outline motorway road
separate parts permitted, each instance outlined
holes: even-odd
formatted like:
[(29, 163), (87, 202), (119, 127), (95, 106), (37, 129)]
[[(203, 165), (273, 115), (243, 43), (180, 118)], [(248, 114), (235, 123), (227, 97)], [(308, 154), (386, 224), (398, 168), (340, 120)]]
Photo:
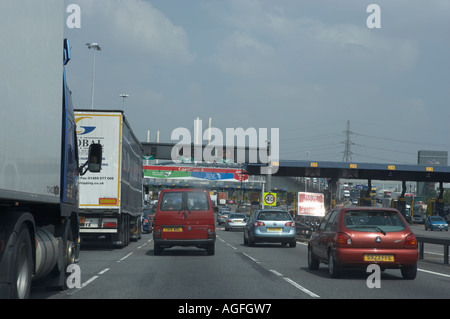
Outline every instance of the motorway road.
[(366, 281), (369, 275), (365, 270), (345, 272), (342, 278), (336, 279), (329, 278), (326, 265), (322, 264), (318, 271), (309, 271), (307, 265), (307, 246), (300, 241), (295, 248), (283, 247), (278, 244), (260, 244), (255, 247), (243, 246), (243, 231), (224, 231), (220, 225), (217, 230), (216, 254), (208, 257), (202, 249), (175, 247), (164, 251), (161, 256), (154, 256), (152, 234), (143, 235), (142, 239), (122, 249), (113, 249), (107, 245), (98, 244), (83, 246), (80, 254), (81, 288), (75, 288), (64, 291), (50, 291), (33, 287), (31, 297), (35, 299), (146, 299), (176, 299), (181, 301), (187, 299), (258, 299), (262, 302), (273, 299), (323, 299), (410, 298), (419, 299), (450, 298), (450, 266), (437, 262), (419, 261), (416, 280), (402, 280), (400, 270), (387, 270), (381, 273), (381, 288), (368, 288)]

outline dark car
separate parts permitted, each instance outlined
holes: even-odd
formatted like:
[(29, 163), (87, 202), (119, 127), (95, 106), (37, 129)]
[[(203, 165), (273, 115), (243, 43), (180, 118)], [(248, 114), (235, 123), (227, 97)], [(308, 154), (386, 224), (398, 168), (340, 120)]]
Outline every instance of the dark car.
[(318, 270), (320, 262), (328, 264), (328, 269), (331, 277), (339, 277), (342, 269), (353, 267), (366, 268), (371, 264), (378, 264), (382, 269), (391, 268), (400, 269), (404, 279), (415, 279), (417, 272), (417, 262), (418, 258), (417, 239), (398, 210), (387, 208), (365, 207), (347, 207), (329, 212), (322, 220), (319, 226), (312, 235), (308, 245), (308, 266), (310, 270)]
[(142, 231), (145, 233), (151, 233), (152, 229), (151, 223), (149, 217), (148, 218), (148, 214), (145, 210), (142, 215)]
[(296, 247), (296, 230), (295, 223), (290, 214), (284, 210), (272, 210), (267, 209), (265, 210), (258, 210), (253, 213), (248, 220), (244, 228), (244, 245), (254, 246), (255, 243), (262, 242), (275, 242), (280, 243), (283, 245), (289, 244), (290, 247)]

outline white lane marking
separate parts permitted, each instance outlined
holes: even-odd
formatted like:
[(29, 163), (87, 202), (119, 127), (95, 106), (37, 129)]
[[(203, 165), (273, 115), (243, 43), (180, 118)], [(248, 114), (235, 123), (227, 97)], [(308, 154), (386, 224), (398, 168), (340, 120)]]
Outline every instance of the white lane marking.
[(283, 279), (298, 289), (311, 296), (311, 297), (320, 298), (320, 296), (314, 293), (307, 289), (290, 279), (286, 277), (283, 277)]
[(450, 275), (440, 273), (427, 270), (422, 269), (418, 269), (418, 271), (419, 271), (432, 274), (445, 277), (450, 278)]
[(143, 243), (143, 244), (137, 247), (137, 249), (141, 249), (143, 247), (147, 245), (147, 243)]
[(259, 262), (258, 261), (249, 255), (243, 252), (243, 256), (244, 255), (250, 259), (255, 262)]
[(86, 286), (91, 283), (99, 277), (100, 276), (94, 276), (92, 277), (83, 283), (82, 282), (81, 287), (80, 289), (85, 287)]
[(107, 268), (103, 270), (98, 273), (98, 275), (101, 275), (105, 273), (111, 269), (109, 268)]
[(115, 261), (118, 263), (124, 260), (133, 254), (133, 252), (130, 252), (130, 253), (120, 259), (121, 260)]
[(270, 271), (276, 275), (278, 276), (282, 276), (284, 275), (280, 273), (275, 270), (269, 269), (269, 271)]

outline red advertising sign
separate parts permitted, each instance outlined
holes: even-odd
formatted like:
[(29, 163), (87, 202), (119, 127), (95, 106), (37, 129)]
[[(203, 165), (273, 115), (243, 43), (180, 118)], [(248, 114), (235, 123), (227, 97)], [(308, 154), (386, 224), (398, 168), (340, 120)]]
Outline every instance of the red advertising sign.
[(324, 200), (324, 196), (322, 193), (318, 193), (298, 192), (298, 214), (304, 216), (312, 216), (323, 217), (325, 214)]

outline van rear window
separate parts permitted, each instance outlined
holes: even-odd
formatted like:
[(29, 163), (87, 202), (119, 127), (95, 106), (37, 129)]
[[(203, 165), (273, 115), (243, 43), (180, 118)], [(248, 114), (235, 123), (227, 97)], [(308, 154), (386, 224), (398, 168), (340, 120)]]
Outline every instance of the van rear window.
[(200, 210), (202, 211), (209, 210), (209, 204), (208, 197), (207, 193), (203, 192), (186, 192), (187, 196), (187, 205), (189, 210)]
[(163, 194), (161, 199), (160, 210), (167, 211), (173, 211), (173, 210), (177, 211), (181, 210), (182, 206), (182, 192), (167, 192)]
[(160, 210), (165, 211), (175, 211), (177, 212), (181, 210), (200, 211), (205, 211), (210, 209), (208, 197), (207, 193), (203, 192), (189, 191), (184, 192), (169, 192), (163, 193), (161, 200)]

